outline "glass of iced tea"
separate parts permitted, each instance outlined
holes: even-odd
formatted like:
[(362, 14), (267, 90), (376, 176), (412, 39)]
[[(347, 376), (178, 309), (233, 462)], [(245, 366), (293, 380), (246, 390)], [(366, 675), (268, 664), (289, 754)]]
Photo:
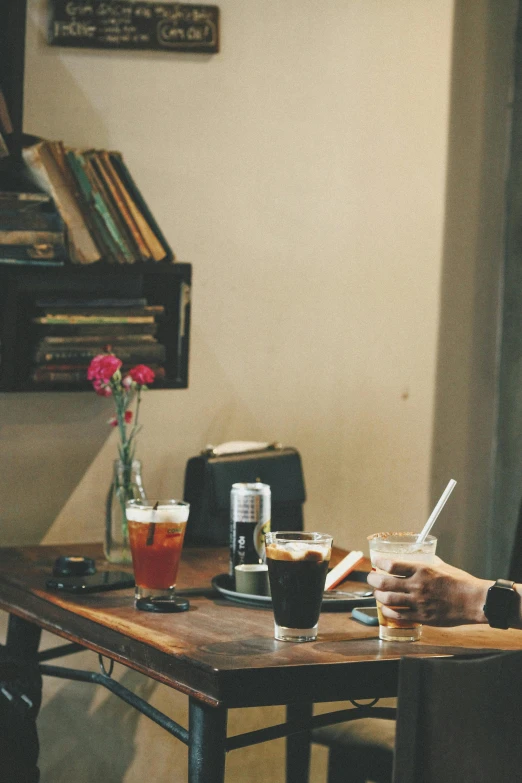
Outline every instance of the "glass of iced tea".
[[(417, 543), (419, 533), (403, 532), (385, 532), (373, 534), (368, 537), (371, 563), (374, 570), (379, 570), (374, 567), (374, 558), (383, 556), (402, 562), (417, 562), (425, 564), (429, 564), (434, 562), (437, 541), (436, 537), (428, 535), (422, 544)], [(377, 602), (379, 625), (379, 639), (386, 641), (416, 641), (420, 639), (422, 628), (421, 624), (405, 620), (397, 620), (386, 617), (382, 614), (381, 605)], [(398, 609), (402, 607), (392, 607)]]
[(332, 536), (314, 532), (282, 532), (266, 532), (265, 537), (265, 549), (274, 615), (275, 627), (274, 635), (277, 640), (299, 642), (312, 641), (316, 639), (326, 576), (331, 553)]
[(177, 575), (190, 505), (185, 502), (173, 499), (151, 501), (131, 500), (126, 503), (126, 510), (134, 573), (136, 605), (140, 608), (139, 601), (164, 603), (176, 601), (175, 591)]

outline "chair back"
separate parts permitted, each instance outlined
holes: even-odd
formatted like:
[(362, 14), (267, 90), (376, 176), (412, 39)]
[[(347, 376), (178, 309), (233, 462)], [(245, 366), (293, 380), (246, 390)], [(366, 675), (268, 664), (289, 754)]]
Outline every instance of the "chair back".
[(522, 779), (522, 651), (472, 657), (418, 659), (405, 657), (401, 659), (398, 698), (397, 730), (392, 783), (513, 783)]

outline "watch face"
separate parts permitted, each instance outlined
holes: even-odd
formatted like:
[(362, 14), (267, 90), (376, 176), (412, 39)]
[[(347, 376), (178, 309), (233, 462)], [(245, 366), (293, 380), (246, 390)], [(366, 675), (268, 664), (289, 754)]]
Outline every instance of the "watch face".
[(508, 620), (514, 608), (514, 604), (517, 599), (517, 594), (515, 590), (510, 587), (505, 587), (495, 584), (488, 590), (486, 602), (484, 609), (485, 615), (492, 626), (506, 628), (508, 627)]

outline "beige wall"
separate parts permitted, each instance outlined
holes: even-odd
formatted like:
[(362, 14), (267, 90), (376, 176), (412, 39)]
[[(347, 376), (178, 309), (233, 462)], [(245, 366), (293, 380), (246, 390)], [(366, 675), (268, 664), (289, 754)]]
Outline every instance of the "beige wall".
[[(189, 390), (149, 393), (143, 407), (143, 428), (139, 448), (150, 490), (180, 492), (185, 460), (206, 444), (234, 438), (276, 439), (301, 449), (308, 487), (307, 526), (331, 531), (340, 545), (364, 547), (366, 534), (383, 525), (420, 525), (427, 513), (443, 227), (452, 19), (451, 1), (353, 2), (222, 2), (222, 52), (214, 56), (69, 50), (46, 46), (43, 36), (44, 2), (29, 2), (25, 130), (78, 145), (120, 148), (179, 258), (194, 264), (193, 320)], [(5, 531), (9, 541), (101, 537), (103, 500), (115, 447), (105, 426), (112, 405), (87, 394), (39, 394), (4, 398), (4, 442), (16, 457), (1, 473), (7, 502)]]
[[(276, 439), (301, 449), (307, 484), (306, 526), (332, 532), (338, 545), (364, 548), (366, 535), (383, 526), (421, 526), (429, 511), (432, 491), (439, 495), (450, 475), (443, 468), (430, 487), (441, 280), (445, 250), (445, 210), (454, 4), (452, 0), (263, 0), (221, 0), (222, 52), (213, 56), (68, 50), (45, 45), (44, 0), (29, 0), (25, 130), (74, 145), (120, 148), (179, 258), (195, 265), (189, 390), (148, 393), (143, 405), (143, 428), (138, 449), (150, 493), (181, 493), (185, 461), (206, 444), (232, 439)], [(1, 395), (0, 524), (2, 543), (101, 540), (104, 499), (116, 446), (106, 427), (112, 403), (86, 393)], [(56, 762), (65, 752), (58, 737), (86, 711), (98, 716), (100, 737), (85, 734), (75, 751), (91, 770), (73, 775), (79, 783), (94, 780), (93, 765), (102, 771), (105, 742), (118, 757), (122, 748), (110, 730), (128, 711), (79, 685), (49, 685), (41, 723), (46, 742), (43, 783), (62, 783)], [(232, 753), (227, 765), (229, 780), (282, 780), (279, 742), (271, 748)], [(162, 735), (140, 718), (133, 753), (104, 777), (107, 783), (141, 781), (151, 761), (147, 743)], [(184, 781), (184, 752), (167, 737), (155, 759), (154, 781)], [(483, 47), (475, 49), (471, 38), (462, 84), (485, 84)], [(488, 2), (463, 3), (476, 32), (488, 27)], [(154, 702), (182, 719), (183, 702), (157, 687)], [(461, 202), (462, 217), (474, 237), (478, 218)], [(324, 780), (324, 756), (315, 756), (315, 781)], [(241, 724), (259, 725), (260, 715), (241, 712)], [(65, 693), (79, 698), (79, 709), (65, 699)], [(126, 723), (132, 745), (135, 725)], [(466, 244), (467, 257), (473, 265), (473, 250)]]

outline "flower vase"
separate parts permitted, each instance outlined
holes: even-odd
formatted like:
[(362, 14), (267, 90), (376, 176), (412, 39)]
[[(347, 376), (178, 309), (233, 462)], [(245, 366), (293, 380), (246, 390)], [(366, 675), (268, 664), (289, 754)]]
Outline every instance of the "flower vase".
[(129, 536), (126, 513), (126, 502), (133, 499), (147, 501), (142, 481), (141, 470), (141, 461), (135, 459), (127, 463), (118, 458), (114, 463), (114, 471), (106, 502), (106, 517), (104, 551), (106, 559), (111, 563), (124, 564), (131, 564), (132, 560), (129, 542)]

